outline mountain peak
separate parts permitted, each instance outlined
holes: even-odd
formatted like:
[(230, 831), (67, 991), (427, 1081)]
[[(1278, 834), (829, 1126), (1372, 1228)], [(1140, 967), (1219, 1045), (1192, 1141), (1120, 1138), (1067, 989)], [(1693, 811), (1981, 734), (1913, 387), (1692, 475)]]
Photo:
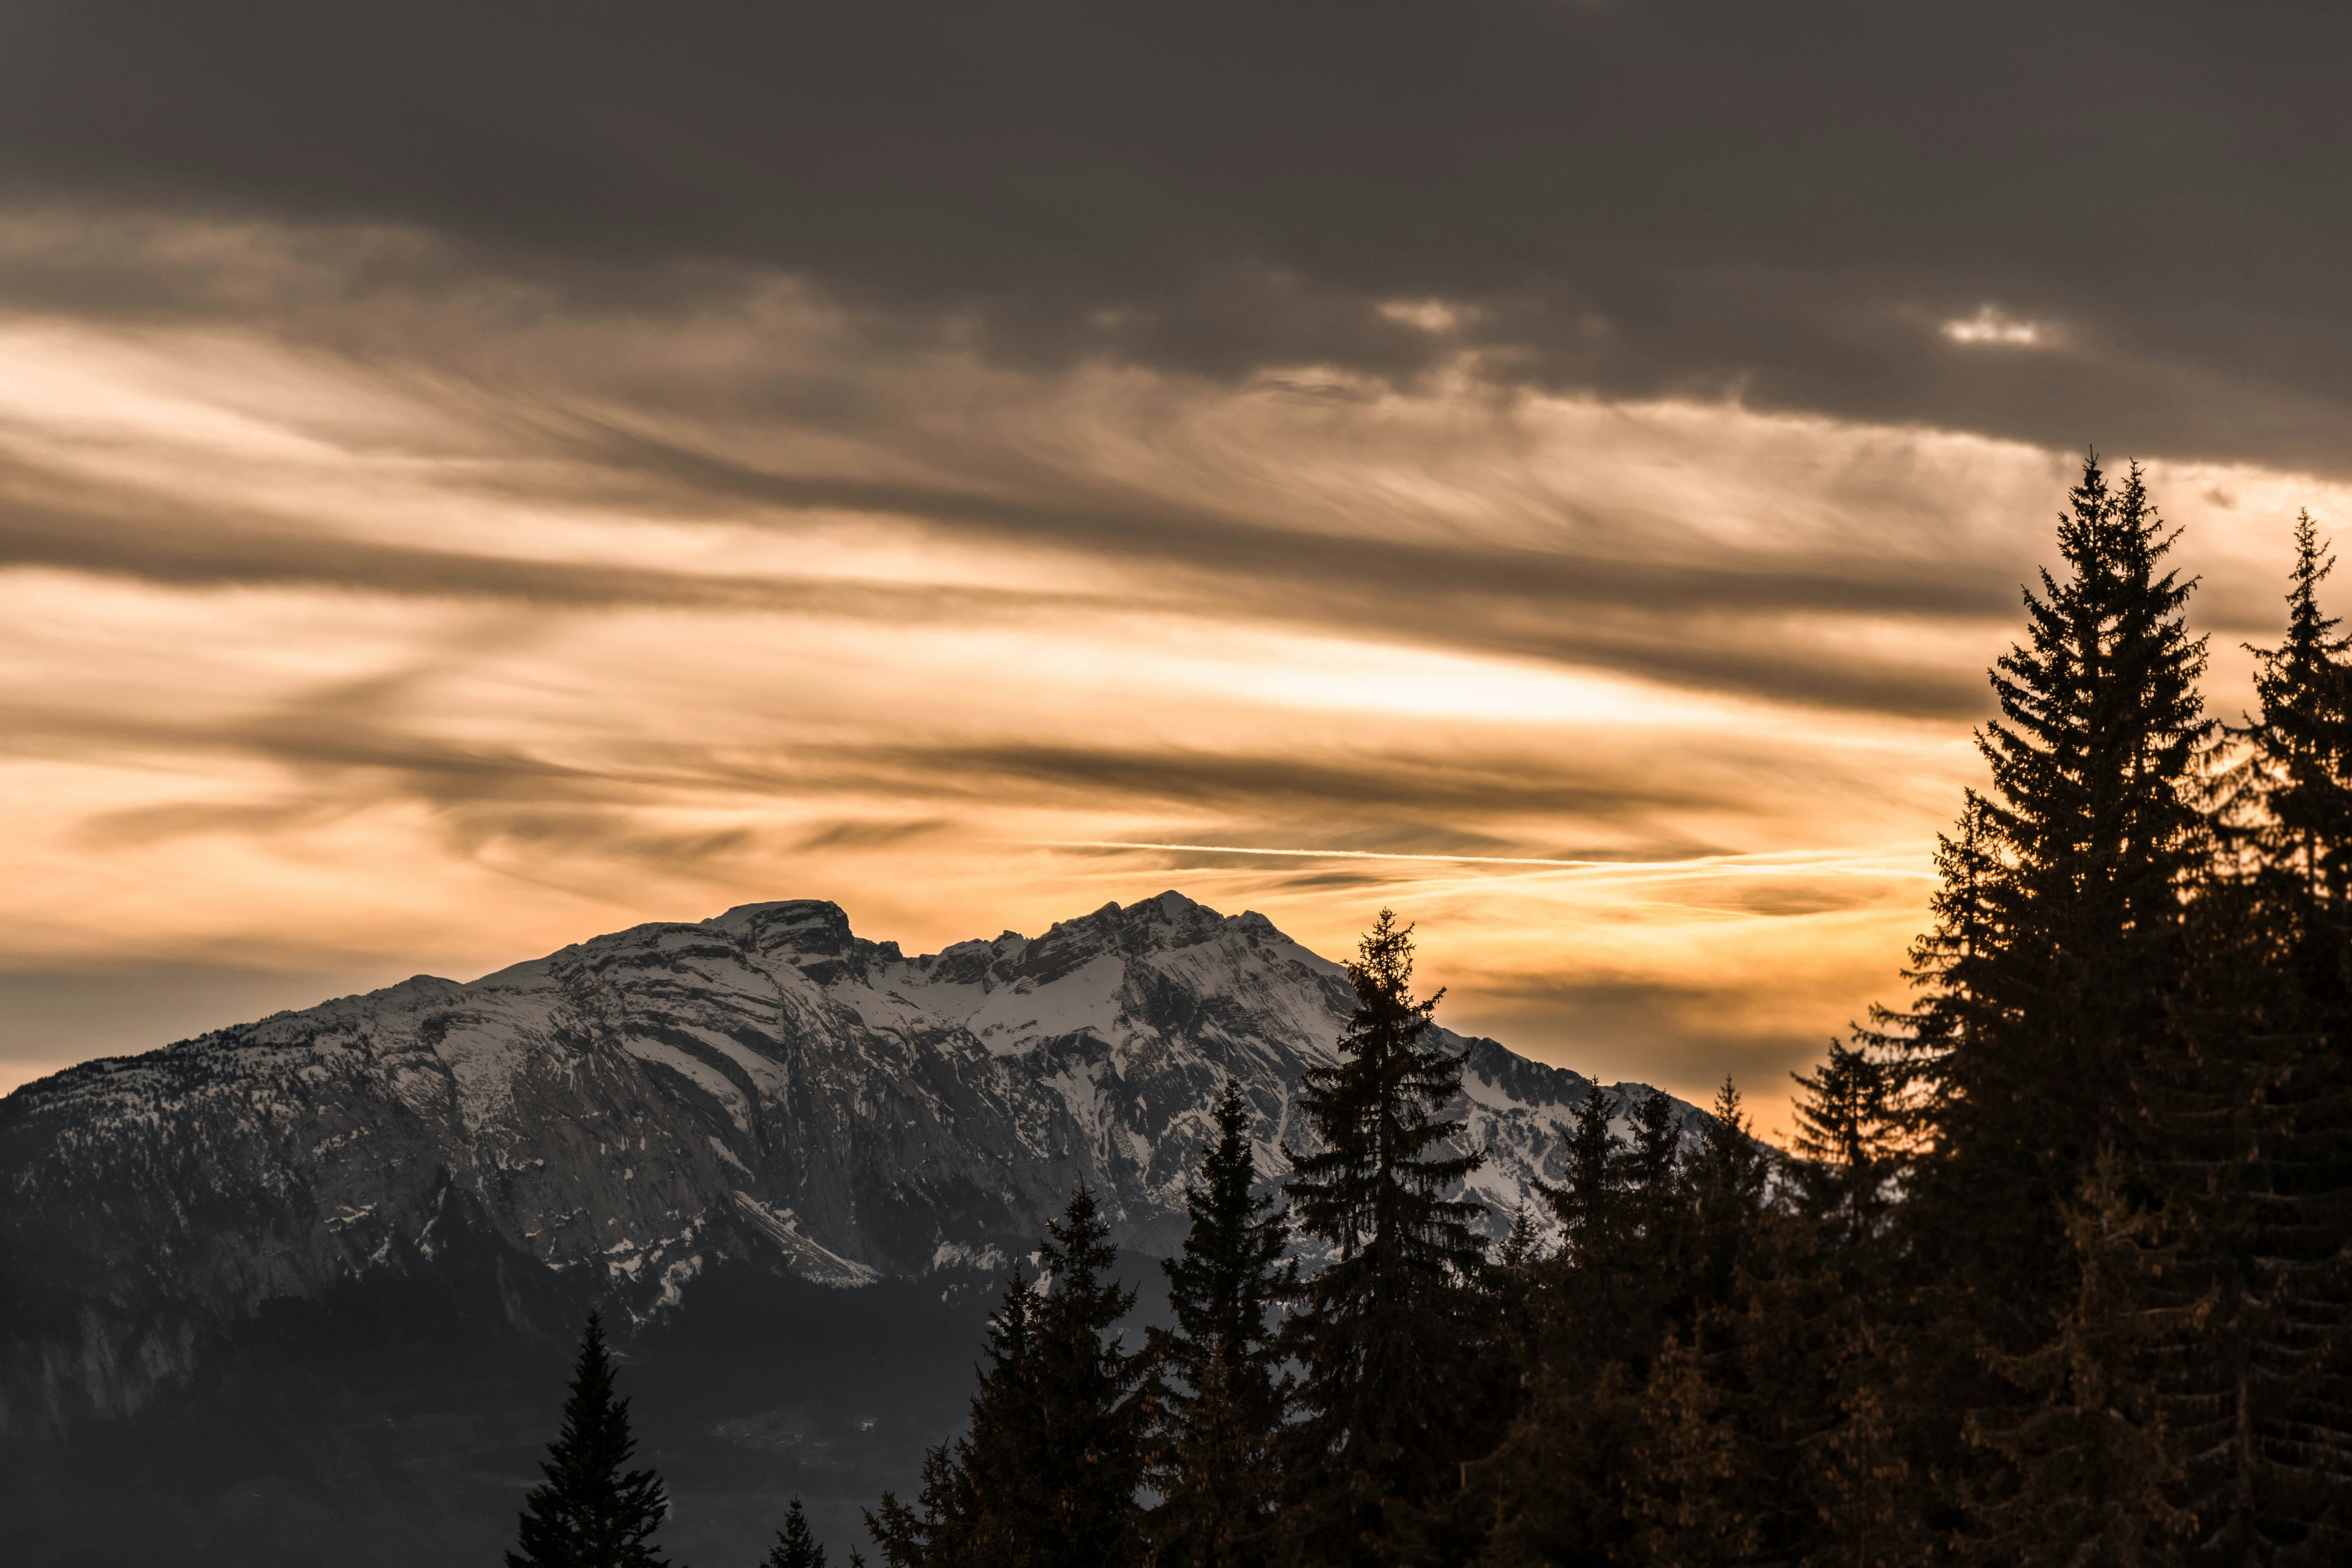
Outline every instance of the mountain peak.
[[(1096, 1188), (1123, 1245), (1165, 1256), (1182, 1241), (1184, 1196), (1228, 1077), (1244, 1086), (1260, 1173), (1280, 1176), (1301, 1072), (1329, 1064), (1355, 999), (1342, 966), (1305, 949), (1255, 911), (1230, 917), (1172, 889), (1060, 921), (1034, 940), (1011, 931), (914, 959), (856, 934), (839, 905), (810, 899), (743, 904), (704, 921), (653, 923), (592, 939), (464, 984), (426, 976), (24, 1087), (0, 1104), (0, 1237), (34, 1289), (16, 1318), (86, 1328), (24, 1362), (56, 1386), (0, 1393), (0, 1413), (141, 1396), (130, 1385), (65, 1389), (85, 1365), (138, 1383), (185, 1372), (142, 1348), (178, 1341), (157, 1325), (241, 1322), (281, 1298), (318, 1300), (393, 1265), (425, 1268), (459, 1222), (510, 1267), (592, 1288), (622, 1314), (670, 1312), (706, 1268), (733, 1259), (845, 1288), (874, 1278), (908, 1279), (1022, 1255), (1080, 1179)], [(1560, 1173), (1565, 1127), (1590, 1088), (1582, 1078), (1440, 1031), (1450, 1047), (1470, 1055), (1460, 1147), (1491, 1152), (1464, 1194), (1500, 1214)]]

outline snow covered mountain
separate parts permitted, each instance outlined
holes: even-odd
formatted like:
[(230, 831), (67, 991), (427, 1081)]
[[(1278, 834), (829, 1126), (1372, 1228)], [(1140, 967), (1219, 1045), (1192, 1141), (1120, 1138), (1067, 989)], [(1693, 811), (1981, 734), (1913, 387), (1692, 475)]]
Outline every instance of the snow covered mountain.
[[(291, 1303), (341, 1300), (373, 1279), (438, 1282), (471, 1268), (509, 1318), (551, 1281), (565, 1300), (595, 1300), (641, 1323), (692, 1311), (698, 1279), (747, 1263), (834, 1289), (996, 1274), (1029, 1248), (1077, 1180), (1096, 1185), (1124, 1247), (1164, 1257), (1181, 1241), (1184, 1179), (1198, 1163), (1219, 1085), (1233, 1074), (1255, 1109), (1259, 1172), (1278, 1179), (1300, 1070), (1329, 1060), (1353, 999), (1344, 971), (1250, 912), (1228, 918), (1173, 892), (1063, 922), (1034, 940), (1010, 932), (919, 957), (854, 935), (840, 908), (814, 900), (747, 905), (698, 924), (643, 925), (464, 984), (425, 976), (130, 1058), (85, 1063), (0, 1100), (0, 1436), (27, 1437), (124, 1415), (199, 1374), (206, 1353)], [(1465, 1141), (1493, 1152), (1469, 1191), (1504, 1216), (1538, 1177), (1558, 1178), (1566, 1125), (1591, 1085), (1486, 1041), (1446, 1037), (1467, 1055)]]
[[(1224, 917), (1173, 891), (1123, 908), (1111, 904), (1031, 940), (1012, 932), (916, 958), (854, 935), (837, 906), (805, 900), (743, 906), (703, 923), (643, 925), (462, 984), (428, 976), (137, 1056), (81, 1065), (0, 1101), (0, 1268), (13, 1293), (72, 1297), (72, 1343), (49, 1343), (39, 1359), (79, 1376), (45, 1377), (34, 1409), (14, 1378), (3, 1423), (128, 1409), (172, 1363), (172, 1303), (210, 1322), (232, 1320), (279, 1297), (313, 1295), (432, 1237), (453, 1205), (522, 1255), (557, 1271), (590, 1270), (631, 1311), (658, 1311), (716, 1255), (768, 1254), (803, 1278), (843, 1287), (961, 1265), (995, 1269), (1029, 1246), (1079, 1178), (1097, 1184), (1125, 1245), (1163, 1256), (1181, 1241), (1181, 1189), (1201, 1152), (1217, 1086), (1234, 1074), (1257, 1111), (1258, 1169), (1277, 1179), (1299, 1071), (1329, 1060), (1352, 1001), (1344, 971), (1251, 913)], [(1484, 1039), (1466, 1047), (1468, 1141), (1494, 1152), (1471, 1193), (1505, 1215), (1539, 1176), (1559, 1177), (1562, 1128), (1590, 1085)]]

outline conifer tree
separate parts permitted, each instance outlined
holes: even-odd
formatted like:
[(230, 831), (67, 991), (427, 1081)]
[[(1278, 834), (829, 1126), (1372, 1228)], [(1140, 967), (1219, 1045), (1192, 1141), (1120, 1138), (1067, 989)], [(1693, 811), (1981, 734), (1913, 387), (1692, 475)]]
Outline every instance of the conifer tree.
[(1934, 1094), (1932, 1189), (1951, 1200), (1937, 1205), (1937, 1225), (1979, 1231), (1968, 1262), (1987, 1289), (2054, 1304), (2071, 1296), (2070, 1270), (2045, 1263), (2066, 1252), (2060, 1210), (2075, 1196), (2101, 1148), (2135, 1152), (2144, 1131), (2136, 1097), (2143, 1051), (2167, 1027), (2166, 1002), (2184, 965), (2182, 893), (2205, 848), (2193, 770), (2209, 732), (2196, 683), (2205, 666), (2204, 641), (2189, 637), (2181, 615), (2194, 584), (2162, 567), (2172, 544), (2135, 463), (2120, 489), (2111, 489), (2095, 457), (2087, 459), (2057, 531), (2067, 578), (2042, 573), (2042, 594), (2025, 594), (2029, 637), (1999, 660), (1991, 679), (2001, 715), (1979, 733), (1994, 787), (1969, 803), (1960, 842), (1948, 841), (1938, 931), (1914, 957), (1929, 995), (1920, 1012)]
[[(2093, 456), (2058, 522), (2063, 571), (2024, 595), (2028, 634), (1991, 671), (2000, 716), (1978, 733), (1992, 788), (1967, 797), (1958, 831), (1940, 843), (1935, 931), (1915, 946), (1910, 975), (1922, 995), (1906, 1014), (1881, 1013), (1864, 1044), (1887, 1075), (1879, 1100), (1906, 1113), (1910, 1159), (1893, 1248), (1906, 1277), (1885, 1300), (1899, 1313), (1874, 1346), (1902, 1397), (1853, 1405), (1874, 1419), (1898, 1413), (1905, 1469), (1946, 1478), (1942, 1502), (1925, 1511), (1929, 1531), (1958, 1529), (1960, 1514), (2039, 1482), (2014, 1472), (2024, 1448), (1964, 1442), (1954, 1412), (1979, 1411), (1983, 1430), (2017, 1430), (2019, 1389), (1991, 1369), (2059, 1358), (2093, 1344), (2103, 1353), (2137, 1354), (2127, 1335), (2064, 1338), (2082, 1299), (2085, 1257), (2070, 1240), (2069, 1216), (2102, 1151), (2115, 1151), (2126, 1197), (2146, 1205), (2162, 1139), (2152, 1112), (2189, 968), (2189, 896), (2211, 851), (2198, 770), (2210, 734), (2197, 687), (2205, 650), (2182, 622), (2192, 584), (2164, 565), (2172, 542), (2136, 467), (2113, 489)], [(1850, 1431), (1823, 1446), (1859, 1452)], [(2130, 1368), (2105, 1369), (2124, 1387)]]
[(2105, 1152), (2065, 1217), (2080, 1266), (2078, 1291), (2052, 1339), (2024, 1354), (1993, 1356), (1996, 1371), (2035, 1398), (2022, 1409), (1979, 1411), (1969, 1418), (1969, 1440), (2005, 1455), (2015, 1480), (1977, 1500), (1972, 1544), (1986, 1562), (2136, 1568), (2166, 1563), (2194, 1521), (2170, 1496), (2181, 1467), (2142, 1350), (2197, 1324), (2206, 1302), (2151, 1310), (2138, 1285), (2168, 1262), (2159, 1217), (2125, 1193), (2120, 1161)]
[(1283, 1263), (1288, 1224), (1271, 1196), (1256, 1194), (1248, 1110), (1236, 1081), (1228, 1079), (1216, 1110), (1217, 1135), (1185, 1197), (1191, 1226), (1180, 1257), (1163, 1261), (1175, 1327), (1152, 1331), (1153, 1401), (1157, 1413), (1150, 1480), (1163, 1500), (1149, 1518), (1153, 1563), (1163, 1568), (1242, 1568), (1268, 1562), (1279, 1480), (1277, 1451), (1288, 1395), (1267, 1314), (1297, 1286), (1295, 1268)]
[(1349, 968), (1358, 1001), (1334, 1065), (1303, 1074), (1297, 1110), (1318, 1141), (1311, 1152), (1288, 1152), (1295, 1176), (1287, 1187), (1296, 1225), (1333, 1249), (1331, 1262), (1302, 1285), (1286, 1342), (1303, 1370), (1284, 1529), (1295, 1559), (1333, 1565), (1370, 1561), (1375, 1539), (1422, 1500), (1456, 1482), (1456, 1471), (1491, 1415), (1471, 1393), (1480, 1336), (1465, 1321), (1478, 1314), (1477, 1292), (1468, 1289), (1485, 1259), (1485, 1243), (1472, 1226), (1481, 1206), (1444, 1195), (1483, 1164), (1484, 1154), (1449, 1155), (1440, 1151), (1465, 1125), (1441, 1114), (1460, 1091), (1462, 1060), (1428, 1037), (1437, 997), (1412, 997), (1412, 934), (1384, 909)]
[(2331, 566), (2307, 512), (2297, 519), (2285, 640), (2256, 653), (2260, 714), (2231, 732), (2242, 753), (2219, 782), (2225, 856), (2191, 900), (2192, 983), (2174, 1011), (2173, 1053), (2153, 1082), (2167, 1152), (2157, 1166), (2179, 1244), (2168, 1281), (2143, 1295), (2176, 1309), (2200, 1297), (2210, 1318), (2193, 1338), (2156, 1352), (2167, 1409), (2189, 1459), (2183, 1493), (2206, 1559), (2216, 1561), (2320, 1561), (2352, 1549), (2352, 716), (2342, 639), (2315, 600)]
[(1755, 1137), (1734, 1081), (1727, 1076), (1691, 1152), (1667, 1160), (1652, 1152), (1663, 1142), (1660, 1095), (1639, 1121), (1632, 1167), (1662, 1166), (1663, 1194), (1645, 1205), (1658, 1215), (1659, 1240), (1644, 1240), (1633, 1258), (1654, 1282), (1636, 1308), (1644, 1321), (1643, 1442), (1633, 1452), (1633, 1514), (1645, 1561), (1681, 1565), (1748, 1561), (1771, 1538), (1767, 1522), (1790, 1512), (1793, 1476), (1769, 1474), (1797, 1451), (1786, 1434), (1801, 1421), (1802, 1368), (1805, 1324), (1789, 1319), (1790, 1290), (1773, 1289), (1779, 1269), (1763, 1247), (1770, 1156)]
[(1915, 1118), (1900, 1099), (1908, 1064), (1860, 1030), (1853, 1044), (1832, 1041), (1827, 1060), (1810, 1074), (1797, 1075), (1790, 1210), (1771, 1230), (1772, 1281), (1756, 1302), (1746, 1359), (1764, 1396), (1786, 1414), (1784, 1489), (1811, 1518), (1805, 1562), (1812, 1568), (1900, 1568), (1931, 1560), (1951, 1524), (1933, 1488), (1937, 1440), (1949, 1436), (1940, 1373), (1948, 1369), (1951, 1347), (1933, 1342), (1950, 1321), (1918, 1312), (1919, 1242), (1895, 1222), (1908, 1180)]
[[(1618, 1563), (1694, 1564), (1746, 1560), (1769, 1543), (1766, 1522), (1804, 1510), (1801, 1494), (1765, 1470), (1776, 1433), (1791, 1420), (1785, 1405), (1761, 1398), (1746, 1352), (1768, 1362), (1787, 1355), (1797, 1334), (1754, 1313), (1736, 1288), (1751, 1282), (1757, 1235), (1766, 1215), (1766, 1154), (1753, 1138), (1729, 1081), (1689, 1152), (1671, 1100), (1654, 1092), (1633, 1104), (1630, 1148), (1611, 1128), (1618, 1102), (1597, 1085), (1579, 1107), (1567, 1139), (1565, 1181), (1547, 1191), (1569, 1239), (1539, 1273), (1535, 1353), (1523, 1408), (1495, 1452), (1465, 1472), (1465, 1495), (1487, 1521), (1480, 1562), (1495, 1564)], [(1776, 1372), (1766, 1381), (1777, 1389), (1795, 1381)]]
[(824, 1553), (809, 1526), (800, 1500), (796, 1497), (791, 1500), (785, 1522), (764, 1561), (763, 1568), (824, 1568)]
[(1658, 1242), (1669, 1232), (1678, 1238), (1686, 1205), (1677, 1160), (1652, 1152), (1656, 1188), (1643, 1181), (1644, 1161), (1639, 1149), (1629, 1151), (1612, 1125), (1624, 1101), (1604, 1090), (1596, 1079), (1574, 1113), (1565, 1154), (1562, 1184), (1541, 1188), (1563, 1230), (1560, 1248), (1543, 1272), (1539, 1301), (1545, 1357), (1556, 1367), (1582, 1369), (1563, 1388), (1614, 1362), (1633, 1370), (1636, 1382), (1664, 1331), (1663, 1318), (1684, 1285)]
[(506, 1568), (657, 1568), (664, 1561), (649, 1543), (668, 1509), (659, 1477), (650, 1469), (624, 1470), (634, 1452), (626, 1399), (616, 1398), (600, 1316), (592, 1312), (587, 1321), (559, 1433), (541, 1468), (545, 1480), (529, 1493), (518, 1525), (518, 1547), (505, 1554)]
[(1142, 1355), (1123, 1349), (1111, 1328), (1133, 1306), (1135, 1292), (1104, 1278), (1117, 1256), (1092, 1192), (1081, 1184), (1038, 1248), (1045, 1281), (1033, 1285), (1016, 1270), (990, 1324), (988, 1356), (966, 1434), (927, 1455), (918, 1502), (908, 1506), (888, 1492), (866, 1518), (889, 1568), (1117, 1568), (1140, 1560), (1139, 1488), (1143, 1464)]
[(1537, 1300), (1540, 1274), (1546, 1258), (1543, 1237), (1531, 1206), (1523, 1198), (1514, 1206), (1510, 1226), (1486, 1273), (1491, 1319), (1496, 1329), (1498, 1355), (1507, 1360), (1509, 1403), (1515, 1411), (1530, 1384), (1538, 1327)]
[[(2352, 674), (2345, 665), (2352, 637), (2337, 635), (2338, 619), (2323, 615), (2316, 591), (2336, 566), (2306, 510), (2296, 520), (2286, 636), (2275, 648), (2249, 647), (2256, 657), (2255, 687), (2261, 712), (2233, 732), (2247, 752), (2230, 780), (2236, 835), (2257, 850), (2254, 864), (2293, 942), (2326, 948), (2326, 923), (2352, 910)], [(2341, 985), (2342, 976), (2329, 973), (2322, 984)]]
[(1522, 1198), (1514, 1207), (1511, 1225), (1505, 1240), (1497, 1251), (1496, 1265), (1504, 1270), (1524, 1269), (1541, 1260), (1543, 1248), (1541, 1237), (1532, 1209)]
[(1663, 1092), (1652, 1090), (1633, 1110), (1631, 1140), (1623, 1156), (1623, 1181), (1632, 1235), (1633, 1266), (1652, 1269), (1660, 1279), (1675, 1275), (1681, 1268), (1691, 1228), (1693, 1194), (1685, 1165), (1683, 1129), (1671, 1100)]
[(1755, 1509), (1741, 1486), (1753, 1442), (1738, 1420), (1741, 1402), (1697, 1344), (1671, 1335), (1653, 1365), (1638, 1402), (1637, 1436), (1627, 1456), (1630, 1479), (1626, 1510), (1631, 1529), (1630, 1549), (1620, 1552), (1619, 1560), (1666, 1568), (1696, 1568), (1754, 1563), (1763, 1541)]
[(1628, 1181), (1637, 1191), (1661, 1194), (1671, 1189), (1682, 1154), (1682, 1128), (1670, 1097), (1654, 1089), (1635, 1107), (1633, 1119), (1633, 1137), (1628, 1149)]
[(920, 1492), (912, 1507), (885, 1490), (877, 1508), (866, 1513), (866, 1526), (890, 1568), (936, 1568), (969, 1563), (974, 1568), (1005, 1568), (1026, 1562), (1017, 1533), (1034, 1519), (1039, 1404), (1036, 1342), (1039, 1290), (1016, 1265), (989, 1324), (985, 1355), (965, 1433), (928, 1451), (922, 1467)]
[(1703, 1130), (1699, 1146), (1689, 1162), (1690, 1221), (1696, 1250), (1693, 1262), (1699, 1273), (1693, 1282), (1703, 1304), (1717, 1305), (1728, 1301), (1734, 1271), (1741, 1265), (1760, 1215), (1771, 1159), (1756, 1139), (1732, 1078), (1726, 1076)]
[(1597, 1264), (1613, 1257), (1616, 1239), (1623, 1224), (1619, 1199), (1625, 1179), (1622, 1141), (1612, 1130), (1612, 1120), (1620, 1106), (1595, 1079), (1577, 1108), (1565, 1158), (1564, 1181), (1559, 1185), (1541, 1188), (1563, 1229), (1563, 1254)]
[(1808, 1219), (1823, 1227), (1827, 1245), (1842, 1249), (1860, 1247), (1880, 1234), (1895, 1197), (1895, 1184), (1901, 1177), (1902, 1113), (1892, 1099), (1892, 1066), (1862, 1045), (1832, 1040), (1827, 1058), (1810, 1074), (1791, 1074), (1801, 1091), (1792, 1107), (1795, 1161), (1792, 1168)]
[(1032, 1559), (1043, 1568), (1114, 1568), (1141, 1557), (1138, 1496), (1145, 1461), (1143, 1405), (1138, 1391), (1148, 1368), (1143, 1354), (1124, 1348), (1114, 1327), (1133, 1307), (1137, 1293), (1107, 1276), (1117, 1261), (1117, 1249), (1091, 1191), (1082, 1183), (1040, 1247), (1041, 1262), (1053, 1279), (1039, 1313), (1037, 1352), (1044, 1464), (1047, 1479), (1046, 1518), (1055, 1548)]

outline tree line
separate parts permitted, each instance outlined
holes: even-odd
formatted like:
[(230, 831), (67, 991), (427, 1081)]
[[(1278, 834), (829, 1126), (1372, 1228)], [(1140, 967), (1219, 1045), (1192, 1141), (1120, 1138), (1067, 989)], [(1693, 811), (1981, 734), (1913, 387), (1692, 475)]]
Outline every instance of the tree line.
[[(1999, 714), (1977, 733), (1990, 774), (1939, 842), (1932, 929), (1911, 950), (1908, 1005), (1877, 1009), (1798, 1080), (1791, 1150), (1755, 1140), (1729, 1080), (1694, 1134), (1662, 1094), (1617, 1100), (1596, 1085), (1577, 1110), (1557, 1176), (1491, 1246), (1462, 1187), (1483, 1156), (1456, 1152), (1462, 1066), (1428, 1027), (1438, 998), (1412, 995), (1412, 932), (1384, 910), (1349, 967), (1357, 1004), (1333, 1064), (1306, 1073), (1296, 1103), (1307, 1133), (1276, 1193), (1257, 1179), (1246, 1103), (1229, 1082), (1188, 1201), (1190, 1233), (1165, 1269), (1173, 1324), (1129, 1345), (1115, 1328), (1134, 1302), (1094, 1196), (1082, 1186), (995, 1310), (966, 1432), (929, 1452), (913, 1497), (883, 1496), (866, 1521), (887, 1568), (1278, 1568), (1559, 1565), (2277, 1564), (2352, 1562), (2352, 773), (2351, 645), (2316, 599), (2333, 562), (2307, 514), (2297, 520), (2284, 639), (2255, 652), (2257, 711), (2226, 725), (2203, 711), (2206, 645), (2186, 626), (2191, 591), (2137, 464), (2115, 484), (2090, 458), (2058, 523), (2059, 568), (2024, 594), (2025, 634), (1990, 671)], [(563, 1430), (525, 1516), (512, 1567), (651, 1563), (660, 1483), (633, 1471), (593, 1321)], [(768, 1563), (803, 1568), (824, 1561), (795, 1504)], [(611, 1548), (534, 1544), (567, 1519)]]

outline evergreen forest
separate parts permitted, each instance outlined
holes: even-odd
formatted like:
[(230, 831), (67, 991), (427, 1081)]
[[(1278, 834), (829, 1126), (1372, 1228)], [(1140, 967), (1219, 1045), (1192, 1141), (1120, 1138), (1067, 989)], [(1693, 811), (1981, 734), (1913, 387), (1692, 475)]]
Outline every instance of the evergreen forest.
[[(2091, 458), (2059, 519), (2055, 568), (2025, 593), (2023, 634), (1990, 672), (1998, 712), (1976, 735), (1990, 773), (1939, 842), (1931, 926), (1911, 949), (1906, 993), (1863, 1019), (1799, 1080), (1792, 1148), (1759, 1142), (1728, 1079), (1696, 1134), (1661, 1094), (1622, 1104), (1595, 1084), (1551, 1184), (1490, 1245), (1485, 1211), (1454, 1196), (1481, 1157), (1458, 1144), (1461, 1067), (1427, 1028), (1438, 997), (1414, 995), (1412, 931), (1383, 910), (1350, 965), (1357, 1006), (1336, 1060), (1298, 1085), (1299, 1141), (1274, 1178), (1253, 1167), (1252, 1110), (1229, 1084), (1189, 1194), (1190, 1237), (1164, 1268), (1173, 1323), (1132, 1342), (1110, 1227), (1084, 1187), (1003, 1289), (963, 1434), (932, 1451), (913, 1495), (880, 1497), (866, 1520), (887, 1568), (1371, 1568), (1375, 1565), (2107, 1565), (2346, 1563), (2352, 1552), (2352, 700), (2346, 637), (2318, 603), (2332, 561), (2307, 514), (2295, 524), (2284, 640), (2255, 651), (2257, 710), (2227, 723), (2203, 710), (2206, 642), (2187, 629), (2192, 589), (2137, 465), (2113, 479)], [(660, 1483), (626, 1467), (626, 1424), (593, 1321), (572, 1403), (510, 1565), (650, 1563)], [(795, 1505), (770, 1563), (823, 1563)]]

